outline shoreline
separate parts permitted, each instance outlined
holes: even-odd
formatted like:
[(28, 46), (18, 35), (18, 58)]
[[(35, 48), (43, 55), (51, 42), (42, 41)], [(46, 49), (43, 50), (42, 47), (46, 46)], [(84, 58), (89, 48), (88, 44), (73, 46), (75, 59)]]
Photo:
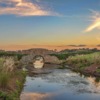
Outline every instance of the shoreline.
[[(71, 65), (66, 64), (65, 66), (67, 66), (67, 67), (69, 69), (75, 72), (79, 72), (79, 73), (84, 75), (87, 76), (91, 76), (96, 78), (100, 78), (100, 73), (96, 72), (93, 72), (89, 70), (81, 70), (78, 68), (76, 68)], [(93, 65), (89, 66), (90, 67)], [(69, 66), (70, 66), (72, 67), (68, 67)]]

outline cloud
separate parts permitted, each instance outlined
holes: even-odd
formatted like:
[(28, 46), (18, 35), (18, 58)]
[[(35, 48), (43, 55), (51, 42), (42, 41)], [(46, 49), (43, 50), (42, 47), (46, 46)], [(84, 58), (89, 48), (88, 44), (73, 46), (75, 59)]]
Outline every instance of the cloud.
[(58, 14), (49, 10), (46, 9), (48, 8), (43, 8), (43, 6), (37, 4), (32, 2), (31, 0), (0, 0), (0, 15), (9, 14), (20, 16), (47, 16), (45, 15), (53, 16), (57, 16)]
[(89, 32), (95, 29), (100, 29), (100, 12), (99, 12), (92, 10), (91, 9), (92, 14), (93, 14), (91, 18), (92, 18), (92, 22), (91, 25), (86, 28), (85, 32)]

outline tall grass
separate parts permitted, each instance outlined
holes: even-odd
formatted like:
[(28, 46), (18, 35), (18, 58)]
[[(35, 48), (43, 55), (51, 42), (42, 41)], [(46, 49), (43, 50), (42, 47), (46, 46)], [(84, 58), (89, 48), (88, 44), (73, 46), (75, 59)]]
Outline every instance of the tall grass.
[(10, 77), (10, 73), (6, 73), (2, 72), (0, 74), (0, 87), (3, 91), (4, 90), (8, 87)]
[(4, 58), (0, 58), (0, 72), (3, 68), (3, 66), (5, 59)]
[(3, 71), (8, 72), (12, 72), (15, 68), (15, 61), (13, 57), (7, 57), (9, 58), (5, 58), (5, 61), (3, 65)]
[(10, 57), (4, 58), (6, 57), (1, 57), (0, 60), (0, 88), (3, 90), (5, 90), (8, 86), (10, 78), (10, 76), (14, 69), (14, 59)]
[[(11, 68), (12, 69), (11, 67), (13, 67), (13, 65), (14, 63), (12, 63), (12, 61), (15, 62), (11, 58), (5, 58), (5, 57), (2, 57), (0, 58), (0, 87), (2, 90), (5, 90), (8, 87), (8, 84), (9, 84), (10, 74), (12, 73), (7, 70)], [(11, 63), (12, 63), (12, 64)], [(12, 65), (12, 66), (11, 66)]]
[(89, 66), (93, 64), (99, 65), (100, 63), (100, 52), (95, 53), (83, 55), (79, 55), (73, 56), (68, 57), (67, 62), (68, 64), (77, 65), (77, 67), (82, 67)]
[(21, 70), (17, 69), (16, 65), (15, 67), (16, 59), (15, 57), (1, 57), (0, 59), (0, 100), (1, 100), (1, 98), (3, 98), (2, 100), (20, 100), (18, 99), (21, 91), (22, 90), (24, 81), (25, 81), (26, 73), (25, 73)]

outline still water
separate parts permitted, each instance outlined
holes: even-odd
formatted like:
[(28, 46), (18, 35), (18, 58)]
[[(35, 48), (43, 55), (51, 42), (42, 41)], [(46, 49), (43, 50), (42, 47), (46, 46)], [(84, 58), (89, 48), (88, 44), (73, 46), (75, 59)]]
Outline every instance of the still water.
[(20, 97), (21, 100), (100, 100), (100, 82), (96, 82), (95, 79), (96, 78), (80, 76), (78, 73), (75, 73), (69, 70), (65, 69), (55, 69), (52, 71), (53, 72), (48, 74), (42, 75), (38, 75), (34, 77), (27, 76), (26, 81), (24, 88)]
[(40, 69), (41, 68), (44, 66), (44, 58), (41, 56), (35, 56), (33, 64), (34, 68)]

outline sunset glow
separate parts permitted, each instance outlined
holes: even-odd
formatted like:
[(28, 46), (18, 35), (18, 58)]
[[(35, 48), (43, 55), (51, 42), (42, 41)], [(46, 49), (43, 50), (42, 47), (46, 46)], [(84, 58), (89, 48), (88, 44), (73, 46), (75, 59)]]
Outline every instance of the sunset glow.
[(67, 48), (71, 48), (73, 47), (68, 47), (68, 45), (87, 45), (87, 47), (97, 47), (100, 43), (100, 1), (96, 0), (77, 0), (77, 2), (73, 0), (62, 0), (64, 1), (58, 0), (0, 0), (0, 48), (3, 49), (10, 50), (14, 50), (32, 48), (37, 48), (35, 47), (42, 48), (58, 49)]

